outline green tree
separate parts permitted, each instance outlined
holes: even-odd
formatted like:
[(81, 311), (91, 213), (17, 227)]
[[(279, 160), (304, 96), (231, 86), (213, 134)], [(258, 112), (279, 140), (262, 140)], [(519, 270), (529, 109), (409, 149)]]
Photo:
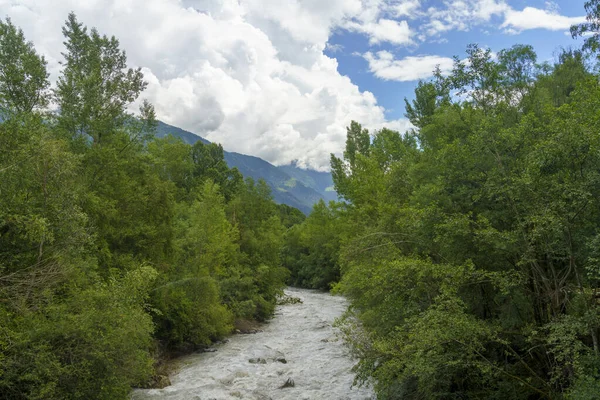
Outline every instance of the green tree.
[(45, 59), (37, 54), (32, 43), (26, 41), (22, 30), (13, 25), (9, 18), (5, 22), (0, 19), (0, 117), (6, 118), (18, 113), (28, 113), (37, 108), (44, 108), (48, 103), (48, 92), (49, 84)]
[[(0, 233), (0, 397), (8, 399), (126, 399), (132, 386), (147, 384), (155, 366), (152, 353), (166, 347), (187, 349), (204, 346), (230, 332), (234, 318), (267, 319), (271, 314), (286, 277), (279, 258), (283, 232), (279, 212), (264, 182), (244, 184), (238, 170), (226, 168), (221, 146), (192, 147), (171, 138), (156, 141), (153, 134), (157, 125), (153, 106), (144, 100), (136, 117), (126, 111), (146, 86), (140, 71), (127, 68), (125, 55), (117, 40), (86, 29), (71, 13), (64, 29), (66, 49), (64, 67), (55, 92), (60, 111), (55, 115), (37, 112), (45, 106), (47, 84), (45, 63), (17, 27), (0, 21)], [(292, 223), (298, 217), (288, 212)]]
[(259, 320), (264, 320), (270, 317), (274, 311), (277, 298), (282, 292), (287, 276), (287, 270), (281, 266), (281, 250), (283, 243), (284, 228), (279, 217), (277, 207), (272, 200), (270, 189), (263, 179), (255, 183), (251, 178), (247, 178), (245, 183), (234, 198), (227, 204), (227, 212), (232, 225), (236, 226), (240, 235), (240, 276), (233, 279), (224, 280), (222, 284), (224, 294), (231, 302), (239, 304), (237, 314), (246, 318), (255, 318)]
[(301, 211), (296, 208), (289, 206), (285, 204), (278, 204), (277, 206), (279, 211), (279, 215), (282, 223), (285, 228), (289, 228), (295, 225), (302, 223), (306, 219), (306, 215)]
[(593, 52), (597, 52), (600, 47), (600, 1), (596, 0), (590, 0), (583, 3), (587, 14), (586, 16), (587, 22), (571, 26), (570, 31), (573, 38), (581, 37), (585, 37), (584, 42), (583, 49), (592, 51)]
[(185, 143), (179, 138), (170, 135), (161, 139), (156, 138), (148, 143), (148, 151), (152, 157), (156, 172), (164, 181), (172, 182), (179, 191), (178, 200), (184, 199), (195, 184), (193, 177), (194, 163), (191, 154), (191, 146)]
[(191, 154), (194, 165), (193, 170), (193, 177), (199, 182), (209, 179), (218, 184), (221, 188), (226, 199), (230, 200), (243, 182), (243, 177), (235, 167), (230, 170), (224, 158), (224, 151), (222, 145), (213, 143), (203, 144), (200, 140), (193, 145)]
[(63, 55), (65, 59), (62, 73), (57, 83), (56, 95), (59, 108), (58, 124), (70, 137), (76, 138), (82, 135), (90, 137), (94, 144), (100, 144), (117, 130), (122, 129), (129, 120), (126, 108), (137, 98), (147, 85), (139, 68), (135, 69), (127, 68), (126, 53), (119, 48), (119, 41), (114, 37), (101, 36), (95, 28), (88, 33), (87, 28), (77, 21), (75, 14), (70, 13), (63, 29), (66, 51)]
[(405, 99), (406, 116), (413, 125), (418, 128), (422, 128), (427, 125), (436, 108), (438, 93), (435, 85), (430, 82), (419, 81), (415, 90), (415, 99), (411, 102)]
[(282, 256), (284, 264), (291, 272), (290, 281), (291, 285), (319, 289), (330, 289), (331, 285), (339, 280), (340, 274), (338, 259), (341, 231), (336, 208), (333, 204), (328, 207), (322, 200), (314, 205), (311, 213), (302, 224), (294, 226), (286, 232)]
[[(581, 52), (563, 51), (555, 65), (536, 66), (532, 49), (520, 45), (499, 53), (498, 59), (473, 45), (467, 49), (468, 64), (456, 59), (454, 71), (446, 78), (438, 74), (431, 86), (421, 85), (417, 88), (432, 107), (412, 108), (419, 130), (403, 136), (384, 131), (374, 134), (368, 153), (355, 156), (353, 169), (349, 160), (333, 160), (331, 168), (341, 170), (336, 183), (349, 204), (339, 217), (345, 222), (338, 259), (342, 277), (336, 288), (351, 299), (350, 313), (341, 324), (360, 359), (357, 369), (359, 380), (375, 377), (378, 396), (384, 398), (584, 398), (598, 388), (598, 306), (593, 294), (596, 290), (596, 238), (598, 166), (596, 124), (598, 79), (590, 75)], [(463, 95), (445, 97), (446, 90)]]

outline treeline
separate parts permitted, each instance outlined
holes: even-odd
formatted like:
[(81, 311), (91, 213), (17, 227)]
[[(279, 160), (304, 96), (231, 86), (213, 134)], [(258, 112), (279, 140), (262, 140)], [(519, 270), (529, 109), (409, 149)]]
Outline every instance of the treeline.
[(132, 386), (145, 385), (152, 379), (160, 352), (205, 346), (231, 332), (236, 323), (268, 319), (288, 274), (281, 265), (280, 252), (285, 229), (304, 218), (298, 210), (273, 204), (267, 184), (243, 179), (237, 170), (226, 167), (221, 145), (188, 145), (172, 137), (157, 140), (152, 136), (156, 125), (153, 107), (144, 100), (137, 115), (127, 111), (147, 86), (139, 69), (129, 69), (117, 39), (86, 28), (71, 13), (63, 29), (65, 48), (61, 74), (55, 88), (50, 87), (45, 61), (10, 20), (0, 21), (0, 399), (126, 399)]
[(599, 399), (600, 392), (600, 81), (582, 50), (563, 50), (554, 64), (538, 64), (531, 46), (516, 46), (495, 54), (476, 46), (468, 46), (466, 60), (456, 59), (451, 73), (417, 85), (415, 100), (406, 104), (407, 115), (416, 129), (403, 135), (386, 129), (371, 134), (355, 121), (349, 126), (343, 159), (332, 156), (331, 165), (336, 189), (344, 202), (317, 205), (306, 221), (287, 232), (284, 256), (295, 283), (316, 288), (332, 287), (349, 297), (352, 306), (340, 325), (359, 358), (356, 368), (358, 382), (373, 381), (379, 399)]

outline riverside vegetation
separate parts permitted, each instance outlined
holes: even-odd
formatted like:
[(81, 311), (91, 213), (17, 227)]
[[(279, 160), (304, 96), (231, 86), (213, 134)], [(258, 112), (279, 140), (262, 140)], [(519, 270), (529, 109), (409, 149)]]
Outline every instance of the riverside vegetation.
[[(0, 22), (0, 399), (127, 399), (132, 386), (142, 386), (151, 381), (162, 353), (205, 346), (231, 332), (236, 324), (264, 320), (271, 316), (287, 275), (279, 256), (285, 228), (304, 218), (302, 212), (273, 203), (266, 183), (243, 179), (238, 170), (227, 168), (221, 145), (196, 143), (192, 147), (173, 137), (153, 138), (156, 122), (151, 104), (137, 99), (146, 86), (140, 70), (130, 69), (116, 39), (85, 28), (72, 13), (64, 25), (65, 50), (62, 70), (55, 89), (50, 89), (45, 61), (10, 20)], [(141, 104), (139, 115), (126, 112), (136, 100)]]
[(153, 139), (155, 124), (153, 106), (143, 101), (137, 116), (127, 112), (146, 86), (140, 70), (128, 69), (117, 40), (86, 29), (70, 14), (64, 27), (65, 47), (63, 69), (55, 89), (50, 89), (44, 60), (9, 20), (0, 22), (0, 372), (0, 397), (8, 399), (126, 399), (132, 386), (144, 385), (152, 378), (160, 350), (205, 345), (231, 332), (235, 322), (268, 319), (286, 280), (294, 285), (334, 290), (348, 296), (351, 306), (339, 324), (358, 358), (357, 383), (372, 381), (380, 399), (592, 399), (600, 397), (600, 80), (591, 66), (599, 47), (600, 0), (587, 1), (588, 22), (572, 28), (573, 35), (585, 37), (583, 50), (562, 50), (554, 64), (538, 63), (531, 46), (515, 46), (496, 54), (472, 45), (447, 77), (437, 72), (433, 80), (419, 83), (406, 109), (415, 130), (404, 134), (385, 129), (371, 134), (357, 122), (350, 124), (343, 158), (332, 156), (331, 167), (340, 202), (318, 203), (306, 220), (292, 208), (274, 205), (264, 182), (244, 181), (238, 171), (227, 168), (220, 145), (188, 145), (172, 137)]
[(404, 135), (385, 129), (371, 134), (355, 121), (348, 127), (344, 158), (331, 157), (331, 166), (336, 190), (345, 202), (316, 205), (307, 220), (288, 231), (283, 254), (295, 284), (317, 288), (333, 288), (349, 297), (352, 306), (339, 324), (360, 360), (355, 368), (358, 383), (372, 381), (379, 399), (600, 399), (600, 79), (592, 68), (599, 49), (600, 0), (585, 3), (589, 22), (572, 28), (573, 35), (586, 37), (582, 50), (562, 50), (553, 64), (538, 64), (532, 47), (518, 45), (494, 55), (488, 50), (469, 45), (466, 59), (455, 58), (454, 68), (447, 77), (437, 71), (433, 80), (418, 83), (414, 101), (406, 101), (406, 114), (416, 129)]

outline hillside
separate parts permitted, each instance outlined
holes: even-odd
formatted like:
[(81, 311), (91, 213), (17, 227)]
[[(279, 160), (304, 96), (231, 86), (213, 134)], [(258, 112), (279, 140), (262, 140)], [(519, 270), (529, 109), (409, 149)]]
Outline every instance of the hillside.
[[(337, 195), (333, 188), (333, 181), (330, 173), (301, 169), (295, 163), (277, 167), (258, 157), (225, 151), (225, 159), (230, 167), (236, 167), (246, 177), (250, 177), (256, 180), (263, 178), (271, 188), (274, 200), (278, 203), (282, 203), (299, 209), (305, 213), (309, 213), (313, 205), (321, 199), (328, 201), (337, 199)], [(170, 134), (180, 138), (188, 144), (194, 144), (199, 140), (206, 144), (210, 142), (195, 134), (177, 127), (159, 121), (157, 132), (157, 137), (164, 137)]]

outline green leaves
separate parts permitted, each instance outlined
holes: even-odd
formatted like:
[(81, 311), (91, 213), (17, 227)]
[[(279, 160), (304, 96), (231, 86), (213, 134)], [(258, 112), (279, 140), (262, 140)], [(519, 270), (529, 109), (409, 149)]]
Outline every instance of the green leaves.
[(571, 26), (570, 31), (573, 38), (581, 37), (585, 37), (583, 46), (584, 50), (589, 50), (596, 52), (600, 47), (600, 38), (599, 34), (600, 28), (600, 2), (597, 0), (587, 0), (584, 5), (588, 16), (586, 16), (587, 22)]
[[(71, 13), (65, 25), (65, 61), (55, 94), (60, 113), (54, 115), (38, 113), (46, 104), (48, 84), (44, 61), (25, 40), (23, 33), (9, 22), (0, 21), (0, 230), (0, 397), (10, 399), (126, 399), (132, 386), (145, 385), (156, 371), (151, 351), (162, 347), (187, 349), (207, 345), (231, 332), (236, 319), (267, 319), (273, 314), (277, 296), (281, 293), (288, 272), (281, 267), (280, 252), (284, 230), (278, 209), (265, 182), (244, 181), (237, 170), (226, 167), (221, 145), (187, 145), (172, 138), (153, 140), (156, 123), (153, 106), (144, 100), (137, 118), (126, 111), (146, 86), (140, 70), (129, 68), (118, 41), (86, 28)], [(295, 210), (285, 210), (288, 225), (304, 217)]]
[[(139, 68), (135, 70), (127, 67), (125, 51), (120, 50), (118, 40), (114, 37), (101, 36), (95, 28), (90, 31), (76, 20), (76, 16), (71, 12), (63, 29), (63, 34), (66, 39), (65, 45), (67, 50), (63, 55), (65, 59), (62, 74), (59, 78), (55, 94), (61, 111), (58, 120), (59, 126), (72, 138), (82, 135), (88, 135), (94, 144), (99, 144), (118, 129), (123, 127), (128, 117), (125, 109), (135, 100), (147, 85)], [(148, 115), (147, 105), (144, 114)]]
[(339, 250), (343, 228), (340, 222), (340, 212), (332, 203), (328, 206), (322, 201), (314, 205), (311, 213), (303, 223), (293, 227), (286, 232), (282, 255), (284, 264), (291, 272), (290, 281), (292, 285), (318, 289), (330, 289), (332, 285), (340, 279)]
[(6, 398), (73, 399), (85, 398), (104, 399), (127, 398), (131, 386), (143, 383), (151, 375), (153, 362), (147, 350), (150, 346), (153, 327), (150, 316), (144, 311), (148, 287), (157, 274), (152, 268), (141, 267), (120, 278), (115, 277), (107, 284), (98, 283), (83, 289), (72, 287), (65, 290), (62, 297), (54, 297), (47, 304), (38, 303), (38, 309), (11, 315), (0, 314), (0, 319), (4, 337), (10, 341), (10, 346), (0, 346), (0, 367), (4, 373), (0, 375), (0, 389)]
[(5, 22), (0, 19), (0, 117), (7, 118), (20, 113), (27, 113), (46, 106), (48, 102), (48, 92), (49, 84), (45, 59), (37, 54), (31, 42), (27, 42), (21, 29), (14, 26), (8, 18)]
[[(591, 77), (581, 51), (563, 51), (556, 66), (538, 66), (531, 47), (515, 46), (492, 57), (491, 51), (469, 46), (466, 60), (456, 59), (454, 71), (447, 77), (437, 74), (433, 83), (421, 83), (416, 90), (416, 100), (407, 106), (407, 114), (419, 130), (403, 136), (386, 130), (375, 133), (367, 152), (349, 151), (344, 160), (331, 157), (336, 187), (348, 202), (332, 223), (342, 233), (329, 239), (329, 246), (340, 244), (338, 260), (342, 277), (335, 289), (351, 298), (351, 309), (342, 326), (360, 359), (357, 369), (359, 381), (375, 378), (378, 398), (514, 398), (585, 398), (597, 388), (600, 320), (598, 316), (598, 219), (600, 215), (599, 78)], [(303, 246), (302, 228), (288, 234), (292, 245), (301, 248), (299, 259), (318, 259), (327, 249)]]

